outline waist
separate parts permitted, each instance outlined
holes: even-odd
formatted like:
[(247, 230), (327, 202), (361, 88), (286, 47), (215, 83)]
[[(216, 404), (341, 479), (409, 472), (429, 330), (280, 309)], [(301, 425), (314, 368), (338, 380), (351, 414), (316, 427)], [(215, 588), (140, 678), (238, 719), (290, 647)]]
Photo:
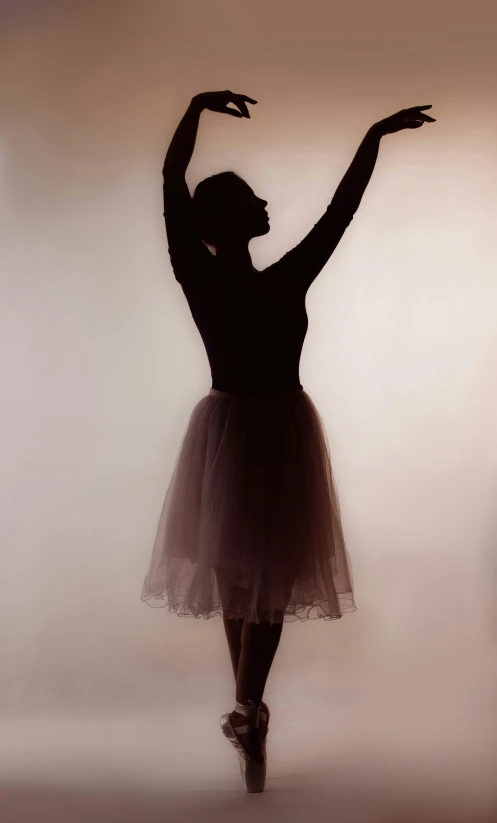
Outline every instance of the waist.
[(301, 395), (304, 391), (302, 386), (295, 389), (270, 391), (252, 392), (232, 392), (222, 391), (214, 388), (210, 388), (209, 395), (222, 398), (239, 399), (257, 397), (263, 398), (264, 397), (283, 397)]

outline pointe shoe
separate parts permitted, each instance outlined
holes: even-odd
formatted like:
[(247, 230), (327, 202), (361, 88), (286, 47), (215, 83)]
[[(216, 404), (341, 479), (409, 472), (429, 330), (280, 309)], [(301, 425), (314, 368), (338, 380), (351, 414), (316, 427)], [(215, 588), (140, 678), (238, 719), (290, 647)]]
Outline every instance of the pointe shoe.
[(261, 744), (261, 759), (256, 759), (245, 747), (239, 736), (258, 728), (260, 708), (252, 703), (247, 706), (237, 703), (235, 707), (236, 712), (244, 715), (247, 719), (247, 724), (235, 728), (232, 723), (230, 714), (223, 715), (221, 719), (221, 727), (224, 735), (232, 744), (237, 751), (242, 779), (247, 793), (259, 793), (265, 791), (266, 767), (265, 744)]
[(269, 729), (269, 725), (270, 713), (269, 709), (263, 701), (261, 704), (259, 718), (259, 723), (261, 742), (262, 747), (264, 756), (266, 757), (266, 746), (267, 736)]

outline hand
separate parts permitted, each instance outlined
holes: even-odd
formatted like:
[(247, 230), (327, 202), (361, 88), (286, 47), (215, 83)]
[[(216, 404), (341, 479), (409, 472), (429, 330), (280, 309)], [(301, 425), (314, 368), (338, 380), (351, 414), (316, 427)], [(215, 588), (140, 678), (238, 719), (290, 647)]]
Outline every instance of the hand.
[[(249, 97), (226, 90), (227, 91), (208, 92), (197, 95), (193, 98), (192, 103), (196, 106), (200, 106), (201, 111), (207, 109), (211, 111), (228, 114), (237, 117), (243, 117), (250, 118), (247, 103), (256, 104), (257, 101)], [(236, 109), (228, 106), (229, 103), (233, 104), (239, 108)]]
[(375, 131), (379, 132), (382, 136), (400, 131), (404, 129), (415, 129), (419, 128), (425, 123), (436, 122), (435, 119), (422, 112), (431, 108), (431, 104), (426, 106), (418, 106), (403, 110), (377, 123), (373, 128)]

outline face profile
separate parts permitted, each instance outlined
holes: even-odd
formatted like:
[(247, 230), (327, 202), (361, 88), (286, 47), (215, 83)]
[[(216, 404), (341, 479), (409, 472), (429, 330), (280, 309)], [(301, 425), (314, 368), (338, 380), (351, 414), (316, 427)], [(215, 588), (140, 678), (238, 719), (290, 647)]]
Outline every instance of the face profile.
[(248, 187), (247, 195), (247, 199), (242, 199), (240, 206), (240, 215), (243, 220), (243, 214), (245, 211), (246, 221), (247, 234), (252, 237), (262, 236), (268, 233), (270, 228), (269, 216), (267, 210), (267, 201), (260, 198)]
[(222, 172), (204, 180), (196, 187), (193, 199), (199, 221), (200, 228), (204, 241), (209, 245), (216, 247), (233, 241), (248, 242), (253, 238), (267, 234), (270, 230), (270, 226), (266, 200), (258, 197), (246, 181), (233, 172)]

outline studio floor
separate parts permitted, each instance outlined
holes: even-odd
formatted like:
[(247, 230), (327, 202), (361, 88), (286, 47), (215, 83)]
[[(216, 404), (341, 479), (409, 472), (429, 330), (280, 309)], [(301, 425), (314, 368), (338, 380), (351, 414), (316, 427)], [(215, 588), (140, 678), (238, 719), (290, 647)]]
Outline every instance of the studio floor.
[(361, 713), (357, 706), (333, 714), (309, 705), (297, 713), (289, 704), (273, 711), (266, 793), (246, 796), (241, 787), (236, 756), (219, 731), (217, 706), (209, 704), (195, 707), (179, 706), (159, 716), (36, 716), (3, 720), (0, 739), (1, 823), (161, 823), (251, 821), (296, 823), (308, 819), (316, 823), (488, 823), (497, 820), (497, 793), (495, 789), (495, 749), (492, 728), (472, 723), (468, 711), (442, 711), (437, 718), (426, 714), (424, 723), (414, 708), (411, 716), (403, 715), (396, 728), (394, 715)]

